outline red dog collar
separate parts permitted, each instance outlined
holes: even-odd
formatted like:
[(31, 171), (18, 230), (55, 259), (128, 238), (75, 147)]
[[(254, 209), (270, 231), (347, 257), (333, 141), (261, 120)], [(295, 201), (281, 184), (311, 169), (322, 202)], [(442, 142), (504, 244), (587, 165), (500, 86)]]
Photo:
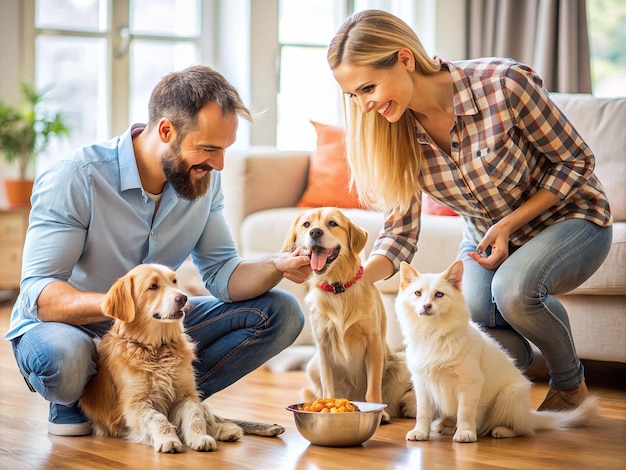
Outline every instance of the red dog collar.
[(343, 293), (346, 289), (350, 287), (354, 284), (360, 279), (361, 279), (363, 274), (364, 270), (362, 266), (360, 266), (358, 271), (354, 278), (344, 284), (339, 282), (334, 283), (330, 284), (323, 282), (318, 285), (323, 290), (337, 294)]

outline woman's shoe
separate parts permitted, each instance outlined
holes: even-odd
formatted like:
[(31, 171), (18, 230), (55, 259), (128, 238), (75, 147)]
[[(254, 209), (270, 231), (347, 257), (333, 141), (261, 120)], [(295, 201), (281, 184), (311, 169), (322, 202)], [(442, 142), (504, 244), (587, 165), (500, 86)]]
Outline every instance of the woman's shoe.
[(585, 382), (584, 377), (577, 388), (569, 390), (562, 390), (551, 387), (546, 397), (538, 409), (538, 411), (545, 411), (549, 410), (554, 411), (560, 411), (576, 409), (589, 394)]

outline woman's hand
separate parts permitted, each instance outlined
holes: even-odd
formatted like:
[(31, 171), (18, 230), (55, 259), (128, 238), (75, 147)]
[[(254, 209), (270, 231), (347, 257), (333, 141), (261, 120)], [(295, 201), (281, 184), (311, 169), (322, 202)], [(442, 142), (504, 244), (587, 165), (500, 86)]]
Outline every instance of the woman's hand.
[[(539, 215), (554, 205), (560, 200), (558, 196), (546, 189), (542, 188), (518, 208), (491, 227), (478, 245), (475, 253), (470, 253), (469, 256), (484, 268), (494, 270), (508, 258), (509, 254), (509, 246), (510, 236), (513, 232)], [(489, 256), (482, 255), (488, 247), (491, 247), (491, 252)]]
[[(494, 270), (502, 264), (509, 257), (509, 249), (510, 231), (503, 219), (491, 227), (487, 232), (477, 247), (476, 252), (468, 254), (471, 258), (484, 268)], [(487, 256), (483, 255), (489, 246), (492, 252)]]

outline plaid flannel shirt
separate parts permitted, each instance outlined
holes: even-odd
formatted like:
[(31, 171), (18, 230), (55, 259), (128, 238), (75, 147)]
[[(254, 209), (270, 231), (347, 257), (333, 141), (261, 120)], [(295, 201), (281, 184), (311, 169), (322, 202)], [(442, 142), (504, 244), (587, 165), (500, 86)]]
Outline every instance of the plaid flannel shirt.
[[(595, 159), (590, 149), (569, 121), (550, 99), (543, 87), (543, 80), (529, 67), (508, 59), (487, 58), (460, 62), (442, 62), (442, 69), (449, 71), (453, 83), (455, 123), (450, 132), (451, 155), (447, 155), (429, 136), (419, 122), (415, 120), (415, 132), (422, 151), (420, 181), (423, 191), (464, 218), (464, 237), (478, 243), (490, 227), (519, 207), (540, 189), (544, 188), (559, 196), (561, 201), (511, 234), (511, 247), (521, 246), (551, 224), (571, 218), (587, 219), (601, 226), (611, 225), (612, 221), (609, 205), (602, 186), (594, 172)], [(416, 251), (420, 227), (421, 193), (417, 191), (411, 209), (406, 214), (388, 214), (383, 229), (375, 243), (372, 254), (384, 255), (392, 261), (397, 269), (401, 260), (410, 261)]]

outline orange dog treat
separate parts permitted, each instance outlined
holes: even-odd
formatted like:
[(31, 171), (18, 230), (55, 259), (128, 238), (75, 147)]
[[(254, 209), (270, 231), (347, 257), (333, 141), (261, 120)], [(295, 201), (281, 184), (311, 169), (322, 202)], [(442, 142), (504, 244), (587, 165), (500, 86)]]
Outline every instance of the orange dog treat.
[(343, 398), (319, 398), (312, 402), (306, 402), (299, 406), (298, 409), (304, 411), (327, 413), (354, 412), (359, 411), (358, 407), (348, 400)]

